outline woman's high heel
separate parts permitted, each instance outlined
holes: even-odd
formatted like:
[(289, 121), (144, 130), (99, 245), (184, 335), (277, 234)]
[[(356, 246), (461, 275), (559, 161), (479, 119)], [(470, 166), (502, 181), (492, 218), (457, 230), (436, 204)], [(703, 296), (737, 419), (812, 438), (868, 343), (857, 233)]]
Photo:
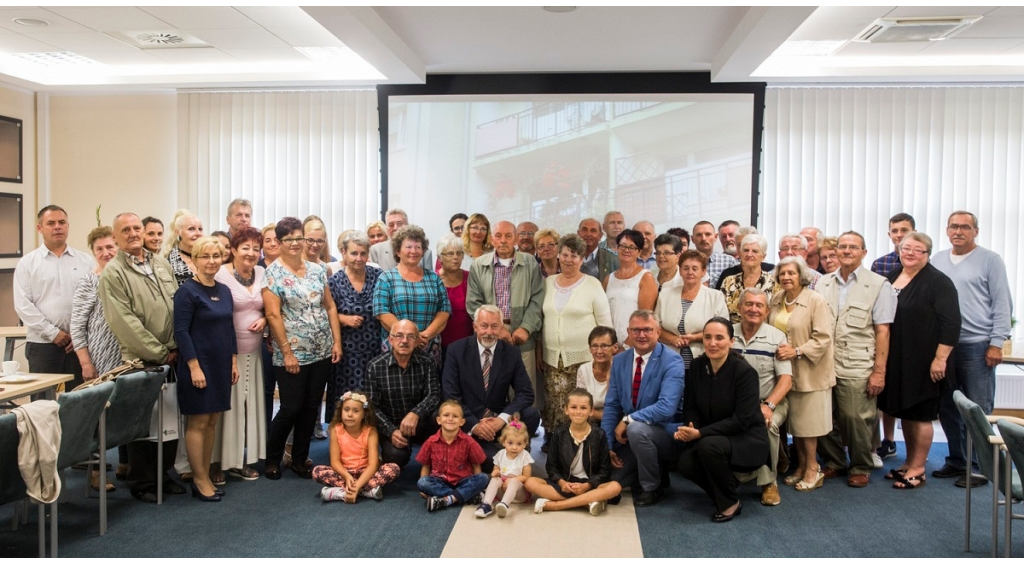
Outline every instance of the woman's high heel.
[(207, 496), (200, 493), (197, 487), (194, 482), (190, 483), (192, 493), (192, 497), (197, 498), (201, 501), (206, 502), (221, 502), (221, 496), (215, 493), (213, 495)]

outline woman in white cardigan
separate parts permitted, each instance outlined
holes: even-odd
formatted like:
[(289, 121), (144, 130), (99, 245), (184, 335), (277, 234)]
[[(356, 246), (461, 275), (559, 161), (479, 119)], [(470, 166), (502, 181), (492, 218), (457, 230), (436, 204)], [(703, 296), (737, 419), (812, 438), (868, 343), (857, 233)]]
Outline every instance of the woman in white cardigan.
[(597, 326), (611, 326), (612, 322), (608, 300), (601, 284), (596, 278), (585, 274), (580, 270), (586, 251), (586, 243), (577, 234), (567, 234), (559, 242), (559, 259), (561, 274), (547, 277), (543, 309), (544, 319), (542, 336), (546, 399), (542, 416), (545, 428), (545, 440), (562, 423), (568, 422), (564, 409), (569, 394), (576, 386), (576, 380), (579, 366), (592, 360), (589, 348), (589, 334)]
[(703, 354), (703, 327), (708, 320), (714, 317), (729, 317), (729, 312), (722, 292), (704, 286), (701, 281), (706, 271), (707, 257), (698, 250), (688, 250), (680, 255), (680, 273), (682, 277), (682, 284), (666, 284), (659, 294), (656, 310), (663, 329), (659, 339), (663, 344), (680, 353), (684, 361), (684, 367), (688, 370), (692, 359)]

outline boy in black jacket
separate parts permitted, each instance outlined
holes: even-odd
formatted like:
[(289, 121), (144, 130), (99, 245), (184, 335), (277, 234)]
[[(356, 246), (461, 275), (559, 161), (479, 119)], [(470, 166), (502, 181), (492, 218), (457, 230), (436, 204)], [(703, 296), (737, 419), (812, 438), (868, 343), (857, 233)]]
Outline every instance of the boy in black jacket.
[(621, 487), (617, 482), (608, 481), (611, 473), (611, 463), (607, 440), (601, 428), (590, 424), (589, 419), (593, 409), (593, 396), (584, 388), (577, 388), (568, 394), (567, 403), (564, 409), (571, 423), (559, 427), (552, 433), (546, 465), (547, 479), (531, 477), (525, 484), (526, 489), (537, 498), (534, 513), (588, 506), (591, 514), (596, 516), (605, 511), (608, 500), (620, 495)]

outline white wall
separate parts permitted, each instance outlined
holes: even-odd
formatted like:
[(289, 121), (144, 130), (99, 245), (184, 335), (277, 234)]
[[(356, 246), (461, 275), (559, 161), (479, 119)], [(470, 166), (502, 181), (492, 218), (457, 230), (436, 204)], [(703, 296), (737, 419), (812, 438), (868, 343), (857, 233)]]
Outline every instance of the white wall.
[(101, 206), (100, 217), (103, 224), (110, 225), (114, 216), (129, 210), (142, 217), (152, 215), (168, 222), (177, 207), (177, 94), (170, 93), (114, 95), (82, 95), (52, 94), (49, 98), (49, 201), (68, 210), (70, 223), (69, 242), (73, 247), (85, 249), (87, 233), (96, 225), (96, 207)]

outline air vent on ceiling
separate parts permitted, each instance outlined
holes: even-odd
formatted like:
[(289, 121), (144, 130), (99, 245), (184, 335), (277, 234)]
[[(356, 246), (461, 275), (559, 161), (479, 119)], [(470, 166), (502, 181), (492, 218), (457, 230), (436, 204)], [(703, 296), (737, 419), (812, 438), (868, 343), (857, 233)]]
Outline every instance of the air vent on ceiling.
[(160, 49), (194, 48), (213, 47), (197, 37), (174, 30), (147, 30), (145, 31), (131, 31), (105, 32), (110, 36), (143, 50)]
[(870, 42), (874, 43), (887, 42), (933, 41), (946, 39), (958, 33), (975, 22), (980, 20), (982, 16), (965, 16), (961, 17), (883, 18), (876, 20), (852, 40), (860, 42)]

